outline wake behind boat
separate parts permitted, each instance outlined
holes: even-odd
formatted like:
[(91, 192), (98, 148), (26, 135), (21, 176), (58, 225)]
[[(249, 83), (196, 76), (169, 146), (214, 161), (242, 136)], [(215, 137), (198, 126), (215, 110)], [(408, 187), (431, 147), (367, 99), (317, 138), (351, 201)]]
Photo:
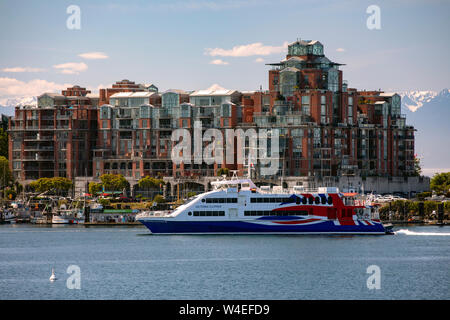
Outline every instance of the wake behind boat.
[(249, 179), (237, 179), (212, 182), (214, 190), (195, 196), (173, 211), (169, 212), (143, 212), (135, 218), (143, 224), (154, 234), (313, 234), (386, 234), (388, 231), (380, 221), (377, 207), (357, 201), (356, 194), (342, 194), (337, 188), (323, 187), (316, 190), (305, 190), (300, 187), (296, 187), (291, 191), (287, 192), (280, 187), (263, 187), (259, 188)]

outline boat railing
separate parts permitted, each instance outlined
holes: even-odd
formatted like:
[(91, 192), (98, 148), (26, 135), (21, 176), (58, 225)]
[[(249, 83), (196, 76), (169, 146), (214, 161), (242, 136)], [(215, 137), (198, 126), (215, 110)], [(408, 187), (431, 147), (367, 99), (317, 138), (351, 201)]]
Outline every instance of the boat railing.
[(259, 189), (260, 193), (267, 194), (305, 194), (303, 193), (309, 194), (324, 193), (326, 193), (321, 190), (317, 188), (282, 188), (278, 186), (275, 186), (270, 189), (266, 189), (262, 188)]

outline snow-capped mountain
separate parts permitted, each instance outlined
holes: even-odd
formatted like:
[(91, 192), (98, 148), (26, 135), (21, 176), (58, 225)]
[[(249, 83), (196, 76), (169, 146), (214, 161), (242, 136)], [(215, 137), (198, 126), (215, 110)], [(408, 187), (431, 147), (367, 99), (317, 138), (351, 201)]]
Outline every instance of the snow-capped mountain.
[(21, 97), (19, 98), (6, 98), (0, 99), (0, 114), (4, 114), (10, 116), (14, 115), (14, 111), (16, 106), (31, 105), (36, 105), (37, 101), (37, 97)]
[(450, 89), (444, 89), (439, 92), (431, 91), (418, 91), (398, 92), (402, 97), (402, 107), (403, 111), (406, 115), (406, 123), (414, 126), (416, 130), (415, 137), (415, 150), (421, 160), (422, 167), (428, 169), (429, 173), (441, 171), (450, 171), (450, 138), (450, 127), (448, 123), (450, 118)]
[(415, 91), (417, 90), (409, 91), (399, 91), (398, 93), (402, 99), (402, 107), (413, 112), (417, 111), (418, 109), (422, 107), (426, 104), (432, 102), (437, 99), (437, 100), (441, 100), (450, 99), (450, 89), (444, 89), (440, 92), (428, 90), (424, 91)]

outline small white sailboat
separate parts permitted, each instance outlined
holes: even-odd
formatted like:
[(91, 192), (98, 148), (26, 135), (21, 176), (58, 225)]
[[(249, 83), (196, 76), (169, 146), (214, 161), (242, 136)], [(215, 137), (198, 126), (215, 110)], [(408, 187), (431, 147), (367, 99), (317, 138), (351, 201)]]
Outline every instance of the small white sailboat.
[(57, 278), (54, 271), (54, 268), (52, 268), (52, 273), (49, 279), (52, 283), (53, 281), (57, 280)]

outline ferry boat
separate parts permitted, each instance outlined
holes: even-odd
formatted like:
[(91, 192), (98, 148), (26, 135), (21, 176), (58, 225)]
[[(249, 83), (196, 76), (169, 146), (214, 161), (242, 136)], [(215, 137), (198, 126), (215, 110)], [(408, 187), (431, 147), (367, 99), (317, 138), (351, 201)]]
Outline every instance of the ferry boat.
[(263, 187), (259, 188), (249, 179), (236, 179), (212, 182), (213, 191), (200, 194), (190, 199), (185, 203), (174, 210), (169, 212), (156, 212), (148, 211), (137, 215), (136, 220), (142, 223), (154, 234), (373, 234), (378, 235), (390, 233), (391, 226), (386, 227), (381, 223), (376, 206), (367, 205), (363, 202), (358, 202), (354, 194), (347, 195), (339, 192), (338, 188), (332, 187), (322, 187), (315, 190), (307, 190), (300, 187), (295, 187), (290, 191), (284, 190), (280, 187)]

